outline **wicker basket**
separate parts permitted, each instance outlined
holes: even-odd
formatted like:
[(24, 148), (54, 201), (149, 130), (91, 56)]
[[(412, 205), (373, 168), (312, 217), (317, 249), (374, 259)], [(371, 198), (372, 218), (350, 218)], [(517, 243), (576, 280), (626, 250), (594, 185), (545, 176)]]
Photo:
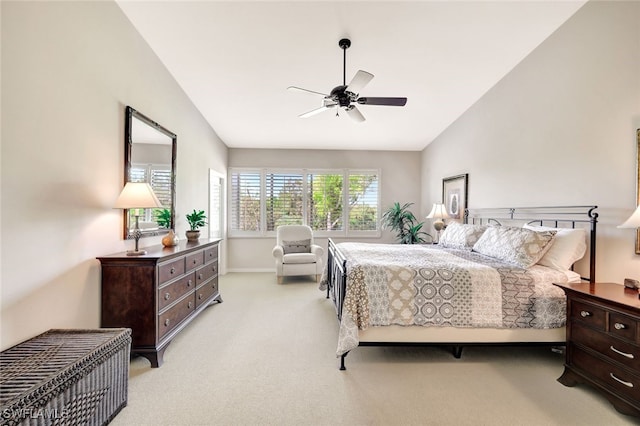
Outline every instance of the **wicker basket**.
[(131, 329), (97, 329), (93, 330), (50, 330), (0, 353), (0, 425), (105, 425), (127, 404), (127, 400)]

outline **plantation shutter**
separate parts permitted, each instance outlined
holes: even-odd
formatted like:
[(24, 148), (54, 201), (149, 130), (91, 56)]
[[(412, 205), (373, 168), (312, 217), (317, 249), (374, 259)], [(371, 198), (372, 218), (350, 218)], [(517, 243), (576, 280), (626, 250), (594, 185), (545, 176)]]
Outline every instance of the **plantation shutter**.
[(303, 175), (298, 173), (265, 173), (265, 183), (266, 231), (274, 231), (279, 225), (298, 224), (303, 224)]
[(259, 172), (233, 172), (231, 175), (230, 202), (231, 230), (240, 231), (260, 231), (260, 202), (261, 178)]

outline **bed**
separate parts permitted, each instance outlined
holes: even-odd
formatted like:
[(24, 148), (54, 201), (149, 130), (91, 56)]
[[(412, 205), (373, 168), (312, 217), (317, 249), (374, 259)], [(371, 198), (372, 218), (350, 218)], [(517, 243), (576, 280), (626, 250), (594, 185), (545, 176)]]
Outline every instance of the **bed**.
[(319, 286), (334, 303), (340, 327), (336, 354), (340, 359), (340, 369), (345, 370), (345, 356), (358, 346), (432, 345), (452, 347), (454, 356), (460, 358), (464, 346), (479, 345), (512, 345), (517, 344), (563, 346), (565, 342), (566, 306), (564, 292), (552, 283), (589, 281), (595, 283), (597, 206), (572, 206), (495, 209), (467, 209), (462, 224), (451, 222), (443, 233), (438, 244), (403, 245), (347, 242), (337, 243), (329, 239), (327, 265)]

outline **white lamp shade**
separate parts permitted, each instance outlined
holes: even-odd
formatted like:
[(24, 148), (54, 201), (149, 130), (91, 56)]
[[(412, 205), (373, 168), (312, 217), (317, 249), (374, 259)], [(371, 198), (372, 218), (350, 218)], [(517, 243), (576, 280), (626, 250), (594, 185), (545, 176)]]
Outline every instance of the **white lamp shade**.
[(426, 218), (431, 219), (441, 219), (450, 218), (449, 214), (448, 214), (444, 205), (439, 203), (434, 203), (431, 211), (426, 217)]
[(116, 202), (114, 207), (124, 209), (149, 208), (155, 208), (162, 207), (162, 205), (158, 199), (150, 185), (148, 183), (140, 182), (139, 183), (127, 182)]
[(622, 224), (617, 227), (619, 228), (640, 228), (640, 206), (638, 206), (638, 207), (632, 215)]

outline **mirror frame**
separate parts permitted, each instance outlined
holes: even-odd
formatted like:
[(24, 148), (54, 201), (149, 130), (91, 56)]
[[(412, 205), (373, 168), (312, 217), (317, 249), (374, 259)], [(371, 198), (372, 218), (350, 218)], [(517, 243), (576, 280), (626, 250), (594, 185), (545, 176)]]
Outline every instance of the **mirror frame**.
[[(165, 135), (169, 137), (172, 141), (171, 170), (171, 210), (170, 229), (175, 229), (176, 188), (176, 168), (177, 146), (177, 135), (162, 126), (141, 113), (130, 106), (126, 106), (125, 113), (125, 135), (124, 140), (125, 144), (124, 165), (124, 183), (128, 182), (131, 165), (131, 160), (133, 144), (132, 137), (132, 126), (134, 118), (139, 120)], [(128, 221), (128, 216), (129, 212), (126, 208), (123, 212), (123, 231), (124, 239), (133, 239), (133, 234), (129, 232)], [(154, 229), (150, 230), (141, 230), (141, 237), (157, 236), (166, 234), (169, 229)]]

